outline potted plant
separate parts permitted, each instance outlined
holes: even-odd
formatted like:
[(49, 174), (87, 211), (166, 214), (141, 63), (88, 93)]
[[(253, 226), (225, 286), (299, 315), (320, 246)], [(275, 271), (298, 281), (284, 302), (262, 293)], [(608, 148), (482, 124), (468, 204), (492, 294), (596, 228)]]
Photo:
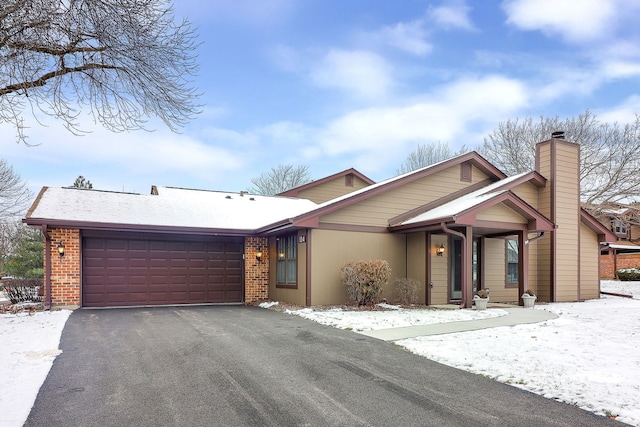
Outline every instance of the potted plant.
[(532, 290), (528, 289), (527, 289), (522, 296), (525, 308), (533, 308), (537, 297)]
[(476, 292), (476, 293), (473, 298), (475, 303), (476, 310), (486, 310), (489, 299), (489, 290), (487, 289), (481, 289)]

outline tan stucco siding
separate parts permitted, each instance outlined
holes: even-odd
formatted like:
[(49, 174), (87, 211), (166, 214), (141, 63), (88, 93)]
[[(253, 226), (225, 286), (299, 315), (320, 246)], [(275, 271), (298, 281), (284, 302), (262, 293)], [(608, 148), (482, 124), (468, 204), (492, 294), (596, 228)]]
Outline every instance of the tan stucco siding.
[[(449, 297), (448, 266), (449, 249), (448, 246), (448, 237), (445, 235), (432, 235), (432, 246), (433, 250), (430, 251), (431, 263), (430, 279), (433, 284), (433, 288), (430, 289), (431, 295), (431, 304), (447, 304)], [(435, 255), (435, 247), (439, 245), (443, 243), (446, 248), (443, 256), (439, 256)]]
[[(349, 232), (313, 229), (312, 239), (310, 241), (312, 253), (311, 276), (311, 305), (343, 304), (347, 302), (347, 295), (339, 277), (339, 271), (342, 265), (348, 261), (383, 259), (389, 262), (392, 272), (390, 283), (394, 281), (396, 277), (406, 277), (406, 240), (405, 235), (382, 233)], [(393, 293), (388, 285), (383, 291), (383, 298)]]
[(418, 296), (418, 303), (425, 303), (426, 299), (426, 286), (427, 282), (426, 271), (426, 262), (427, 257), (426, 236), (425, 232), (420, 232), (407, 235), (407, 277), (419, 281)]
[(329, 223), (387, 227), (389, 219), (438, 199), (458, 190), (488, 178), (481, 171), (474, 169), (472, 175), (473, 179), (472, 183), (461, 181), (459, 167), (453, 167), (392, 190), (346, 207), (336, 212), (325, 215), (320, 218), (320, 222)]
[(477, 220), (496, 221), (507, 223), (525, 224), (529, 221), (508, 207), (503, 204), (498, 204), (478, 213), (476, 217)]
[(316, 203), (322, 203), (327, 201), (344, 195), (363, 188), (370, 185), (357, 176), (353, 176), (353, 186), (345, 186), (345, 176), (341, 176), (328, 182), (317, 185), (299, 192), (297, 197), (300, 198), (308, 199)]
[[(276, 244), (276, 238), (274, 237), (269, 240), (269, 253), (273, 254), (270, 258), (270, 278), (269, 299), (276, 301), (284, 301), (295, 304), (302, 305), (306, 305), (306, 269), (307, 247), (306, 243), (297, 243), (297, 288), (279, 288), (276, 284), (276, 259), (277, 255)], [(297, 235), (307, 235), (307, 230), (300, 230)]]
[(581, 224), (580, 229), (581, 234), (580, 241), (580, 300), (599, 298), (600, 294), (599, 266), (599, 247), (598, 236), (587, 227)]

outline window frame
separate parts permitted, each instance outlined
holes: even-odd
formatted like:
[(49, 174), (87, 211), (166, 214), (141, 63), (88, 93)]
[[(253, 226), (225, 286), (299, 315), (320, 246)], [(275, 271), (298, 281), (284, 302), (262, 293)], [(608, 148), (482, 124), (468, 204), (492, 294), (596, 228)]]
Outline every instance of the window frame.
[[(520, 260), (519, 253), (519, 245), (518, 238), (509, 237), (505, 239), (505, 288), (515, 288), (519, 286), (519, 267)], [(510, 260), (510, 251), (514, 252), (516, 256), (516, 260), (514, 261)], [(515, 281), (511, 278), (515, 276)], [(513, 269), (515, 266), (515, 275)], [(512, 244), (509, 242), (513, 242)]]
[(297, 274), (298, 274), (297, 261), (298, 251), (297, 244), (297, 233), (290, 233), (276, 238), (276, 259), (275, 263), (276, 267), (275, 275), (276, 281), (276, 288), (284, 288), (297, 289), (298, 285)]

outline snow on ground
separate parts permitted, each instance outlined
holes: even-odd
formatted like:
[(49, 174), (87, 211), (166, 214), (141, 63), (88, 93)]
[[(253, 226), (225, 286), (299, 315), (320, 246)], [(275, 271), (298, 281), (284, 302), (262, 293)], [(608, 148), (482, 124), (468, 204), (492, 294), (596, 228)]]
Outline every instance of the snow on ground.
[[(495, 328), (477, 331), (401, 340), (396, 342), (410, 351), (441, 363), (482, 375), (554, 399), (575, 405), (595, 413), (615, 417), (620, 421), (640, 427), (640, 310), (640, 282), (602, 281), (602, 291), (633, 295), (634, 299), (605, 296), (601, 299), (577, 303), (538, 304), (535, 309), (548, 310), (559, 315), (558, 319), (535, 324)], [(339, 310), (319, 311), (306, 308), (289, 312), (331, 326), (359, 331), (450, 321), (470, 320), (481, 314), (507, 313), (502, 310), (494, 309), (478, 312), (470, 310), (430, 310), (356, 311)]]
[[(633, 295), (634, 299), (611, 297), (580, 303), (562, 303), (539, 305), (535, 308), (548, 310), (560, 315), (557, 319), (536, 324), (496, 328), (478, 331), (403, 340), (396, 342), (411, 351), (442, 363), (473, 372), (552, 398), (571, 403), (596, 413), (615, 416), (621, 421), (640, 427), (640, 336), (640, 282), (602, 281), (603, 291)], [(8, 427), (22, 427), (57, 354), (61, 333), (70, 311), (59, 311), (0, 315), (0, 406), (2, 410), (0, 425)], [(336, 327), (358, 331), (476, 319), (506, 315), (505, 310), (493, 309), (484, 311), (464, 310), (409, 309), (388, 305), (381, 307), (389, 311), (338, 310), (318, 311), (307, 308), (288, 312)]]
[(0, 395), (0, 426), (22, 426), (26, 420), (35, 400), (40, 387), (46, 378), (55, 358), (61, 352), (58, 348), (63, 327), (71, 311), (67, 310), (38, 312), (32, 315), (25, 313), (15, 314), (0, 314)]
[[(399, 307), (386, 305), (387, 310), (391, 307), (390, 311), (346, 310), (339, 308), (318, 311), (311, 308), (307, 308), (295, 310), (288, 310), (284, 312), (316, 321), (322, 324), (342, 329), (349, 329), (357, 332), (374, 330), (459, 321), (483, 319), (507, 315), (506, 310), (496, 309), (480, 311), (470, 310), (430, 309), (399, 309)], [(380, 305), (383, 309), (386, 306)]]

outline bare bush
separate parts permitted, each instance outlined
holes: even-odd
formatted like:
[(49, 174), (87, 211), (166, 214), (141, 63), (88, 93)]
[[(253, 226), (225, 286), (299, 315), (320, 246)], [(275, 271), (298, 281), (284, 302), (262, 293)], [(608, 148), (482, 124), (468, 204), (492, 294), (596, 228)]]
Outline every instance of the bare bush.
[(391, 269), (387, 260), (369, 260), (365, 261), (352, 261), (348, 262), (341, 267), (340, 276), (343, 284), (347, 289), (349, 299), (357, 305), (373, 305), (380, 301), (383, 286), (388, 283), (391, 275)]
[(399, 304), (406, 305), (416, 304), (418, 301), (418, 290), (421, 283), (417, 280), (409, 278), (396, 278), (394, 282)]

